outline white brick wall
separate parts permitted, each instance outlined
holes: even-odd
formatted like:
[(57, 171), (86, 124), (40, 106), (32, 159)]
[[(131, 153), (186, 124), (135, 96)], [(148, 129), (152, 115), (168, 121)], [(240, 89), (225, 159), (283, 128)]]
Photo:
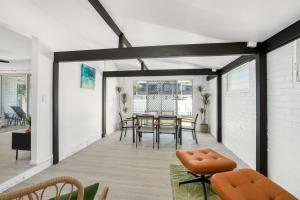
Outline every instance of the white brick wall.
[(268, 73), (268, 153), (269, 177), (292, 193), (297, 197), (300, 198), (300, 176), (299, 172), (300, 166), (300, 83), (294, 81), (295, 73), (293, 73), (293, 43), (284, 46), (271, 52), (267, 55)]
[[(222, 128), (222, 136), (223, 144), (231, 150), (245, 162), (253, 168), (255, 168), (256, 162), (256, 103), (255, 68), (255, 61), (253, 61), (249, 64), (250, 72), (250, 86), (249, 90), (245, 91), (227, 91), (227, 74), (222, 75), (222, 96), (223, 100), (222, 107), (222, 121), (223, 119)], [(216, 137), (216, 130), (217, 126), (216, 121), (216, 116), (217, 112), (216, 105), (216, 79), (214, 79), (209, 82), (210, 94), (211, 92), (213, 96), (212, 101), (210, 107), (210, 129), (212, 134)]]
[(208, 114), (209, 112), (208, 119), (210, 121), (208, 121), (210, 132), (214, 137), (217, 137), (217, 78), (213, 78), (215, 79), (210, 80), (208, 86), (209, 92), (211, 95), (210, 103), (209, 108)]
[(222, 121), (223, 119), (222, 129), (223, 133), (222, 138), (224, 144), (251, 167), (255, 169), (256, 161), (256, 106), (255, 65), (255, 61), (252, 61), (249, 66), (250, 78), (250, 84), (249, 90), (245, 91), (227, 91), (227, 73), (222, 76), (223, 105), (222, 103)]
[[(300, 82), (296, 82), (295, 73), (293, 70), (293, 60), (294, 50), (293, 43), (292, 43), (271, 52), (267, 56), (268, 76), (268, 155), (269, 177), (274, 181), (286, 189), (300, 199), (300, 175), (299, 171), (300, 167), (300, 96)], [(223, 77), (223, 143), (248, 164), (255, 169), (255, 133), (256, 129), (255, 116), (255, 64), (253, 61), (250, 71), (251, 77), (249, 93), (235, 93), (226, 92), (226, 74)], [(210, 119), (211, 133), (216, 136), (216, 118), (214, 112), (216, 112), (216, 103), (212, 100), (210, 107)], [(210, 92), (216, 96), (216, 79), (209, 82)]]

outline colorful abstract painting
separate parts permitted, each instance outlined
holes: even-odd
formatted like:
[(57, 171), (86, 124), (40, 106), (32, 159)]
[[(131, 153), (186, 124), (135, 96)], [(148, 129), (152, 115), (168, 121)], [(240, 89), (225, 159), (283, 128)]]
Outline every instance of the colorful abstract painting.
[(85, 64), (82, 64), (81, 69), (81, 88), (90, 89), (94, 89), (95, 87), (95, 80), (96, 70), (93, 68)]

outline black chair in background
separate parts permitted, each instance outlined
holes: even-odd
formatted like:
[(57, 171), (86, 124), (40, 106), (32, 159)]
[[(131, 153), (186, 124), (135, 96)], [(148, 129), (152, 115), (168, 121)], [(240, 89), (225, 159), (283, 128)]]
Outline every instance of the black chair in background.
[(136, 118), (136, 127), (137, 125), (136, 132), (136, 149), (137, 147), (137, 143), (141, 141), (142, 134), (147, 133), (152, 133), (153, 135), (153, 150), (154, 148), (155, 134), (155, 130), (154, 115), (137, 115)]
[(121, 125), (121, 129), (120, 140), (121, 142), (123, 132), (125, 129), (124, 137), (126, 137), (128, 127), (129, 128), (133, 128), (133, 120), (128, 118), (129, 119), (124, 119), (124, 121), (120, 112), (119, 113), (119, 114), (121, 122), (120, 121)]
[(196, 128), (197, 122), (198, 114), (197, 112), (195, 119), (192, 121), (187, 123), (190, 123), (190, 126), (183, 126), (181, 127), (183, 131), (184, 130), (188, 130), (192, 132), (193, 139), (197, 142), (195, 143), (198, 144), (196, 132)]
[(6, 124), (7, 126), (11, 126), (13, 123), (13, 121), (15, 125), (16, 123), (16, 117), (14, 115), (4, 112), (4, 119), (6, 120)]
[(24, 125), (22, 126), (26, 125), (26, 120), (27, 116), (26, 114), (21, 107), (17, 106), (10, 106), (15, 113), (16, 115), (16, 120), (17, 124), (16, 122), (17, 126), (20, 122), (20, 125)]
[(160, 116), (158, 117), (157, 132), (158, 144), (158, 148), (159, 150), (160, 138), (160, 134), (170, 134), (174, 135), (175, 139), (175, 149), (177, 149), (178, 137), (178, 129), (177, 120), (177, 116)]

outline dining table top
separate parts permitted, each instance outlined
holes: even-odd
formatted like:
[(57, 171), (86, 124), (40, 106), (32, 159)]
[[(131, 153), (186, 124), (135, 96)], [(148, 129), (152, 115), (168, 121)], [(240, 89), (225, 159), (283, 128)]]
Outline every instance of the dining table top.
[[(177, 119), (192, 119), (192, 117), (190, 116), (174, 115), (159, 115), (155, 114), (157, 115), (153, 115), (145, 113), (143, 114), (133, 114), (131, 118), (136, 119), (138, 115), (139, 116), (154, 116), (154, 119), (158, 119), (160, 116), (169, 117), (177, 117)], [(128, 119), (130, 119), (129, 117)]]

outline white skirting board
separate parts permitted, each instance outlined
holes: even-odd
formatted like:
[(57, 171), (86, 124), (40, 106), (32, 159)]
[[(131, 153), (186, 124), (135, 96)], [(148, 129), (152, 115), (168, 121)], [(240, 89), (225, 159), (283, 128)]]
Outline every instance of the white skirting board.
[(1, 193), (16, 185), (33, 176), (44, 170), (52, 165), (53, 161), (52, 162), (53, 157), (51, 156), (43, 162), (37, 165), (14, 177), (8, 180), (1, 184), (0, 185), (0, 193)]
[(83, 149), (87, 147), (93, 143), (99, 140), (100, 138), (101, 140), (101, 136), (99, 135), (96, 136), (91, 138), (85, 141), (74, 147), (71, 151), (67, 152), (62, 152), (60, 156), (59, 155), (59, 160), (61, 161), (69, 157)]

